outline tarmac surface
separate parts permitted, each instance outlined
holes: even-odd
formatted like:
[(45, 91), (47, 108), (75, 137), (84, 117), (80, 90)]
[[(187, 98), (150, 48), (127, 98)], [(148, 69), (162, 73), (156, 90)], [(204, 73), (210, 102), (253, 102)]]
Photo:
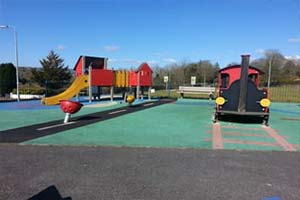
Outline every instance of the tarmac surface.
[[(132, 200), (143, 199), (147, 200), (158, 199), (170, 200), (183, 199), (191, 199), (254, 200), (270, 199), (283, 200), (299, 200), (300, 194), (300, 152), (262, 151), (242, 151), (220, 150), (140, 148), (117, 147), (43, 146), (8, 144), (0, 144), (0, 199), (11, 200), (27, 199), (44, 190), (47, 196), (55, 196), (54, 192), (66, 199), (80, 200), (89, 199), (128, 199)], [(51, 198), (54, 200), (63, 198)]]

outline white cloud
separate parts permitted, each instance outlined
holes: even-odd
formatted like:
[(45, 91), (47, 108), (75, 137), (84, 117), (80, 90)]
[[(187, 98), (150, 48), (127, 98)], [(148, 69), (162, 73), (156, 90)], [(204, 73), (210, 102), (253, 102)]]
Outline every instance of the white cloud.
[(164, 58), (162, 59), (164, 62), (171, 63), (175, 63), (178, 61), (176, 59), (172, 58)]
[(118, 60), (113, 58), (109, 58), (108, 61), (108, 63), (114, 63), (118, 62)]
[(160, 63), (158, 61), (154, 60), (150, 60), (146, 62), (150, 65), (158, 65)]
[(300, 55), (296, 55), (292, 56), (285, 56), (286, 59), (292, 59), (292, 60), (296, 59), (300, 59)]
[(263, 49), (257, 49), (254, 51), (258, 54), (264, 54), (265, 52), (265, 50)]
[(110, 52), (115, 52), (121, 49), (119, 48), (121, 47), (114, 45), (108, 45), (104, 47), (105, 51)]
[(134, 64), (139, 64), (142, 62), (136, 59), (126, 58), (127, 59), (123, 59), (122, 61), (127, 64), (136, 65)]
[(289, 37), (288, 42), (293, 43), (300, 43), (300, 38), (290, 38)]
[(66, 48), (66, 46), (64, 45), (58, 45), (56, 48), (56, 50), (65, 50)]

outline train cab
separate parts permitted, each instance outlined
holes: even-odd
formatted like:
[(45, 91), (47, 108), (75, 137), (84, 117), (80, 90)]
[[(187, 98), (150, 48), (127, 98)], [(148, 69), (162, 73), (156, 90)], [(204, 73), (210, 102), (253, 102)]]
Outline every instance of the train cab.
[(242, 55), (242, 61), (241, 65), (236, 65), (227, 67), (220, 70), (218, 74), (218, 85), (216, 103), (216, 108), (214, 116), (214, 122), (230, 117), (232, 119), (236, 118), (237, 119), (245, 118), (247, 120), (251, 118), (266, 124), (268, 123), (269, 115), (269, 107), (270, 103), (268, 90), (266, 88), (260, 89), (259, 86), (259, 79), (263, 72), (259, 69), (249, 65), (250, 55)]

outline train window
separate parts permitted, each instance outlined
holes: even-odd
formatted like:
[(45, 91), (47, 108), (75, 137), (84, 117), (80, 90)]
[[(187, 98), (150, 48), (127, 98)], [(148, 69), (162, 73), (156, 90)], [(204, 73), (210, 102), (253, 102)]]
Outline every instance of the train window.
[(254, 82), (255, 83), (257, 83), (257, 76), (258, 78), (257, 74), (250, 74), (249, 73), (248, 78)]
[(227, 88), (229, 84), (229, 74), (221, 74), (221, 88)]

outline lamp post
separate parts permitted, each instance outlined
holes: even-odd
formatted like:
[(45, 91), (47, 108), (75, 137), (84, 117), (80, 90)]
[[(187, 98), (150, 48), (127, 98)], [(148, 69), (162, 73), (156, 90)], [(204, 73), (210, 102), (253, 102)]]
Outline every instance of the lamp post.
[(18, 58), (18, 46), (17, 35), (16, 28), (14, 26), (6, 25), (0, 25), (0, 29), (12, 29), (14, 32), (15, 49), (15, 56), (16, 72), (16, 79), (17, 95), (17, 99), (18, 103), (20, 101), (19, 86), (19, 74), (18, 67), (19, 69)]
[(269, 61), (268, 71), (268, 75), (267, 88), (269, 89), (270, 88), (271, 76), (272, 61), (272, 56)]

